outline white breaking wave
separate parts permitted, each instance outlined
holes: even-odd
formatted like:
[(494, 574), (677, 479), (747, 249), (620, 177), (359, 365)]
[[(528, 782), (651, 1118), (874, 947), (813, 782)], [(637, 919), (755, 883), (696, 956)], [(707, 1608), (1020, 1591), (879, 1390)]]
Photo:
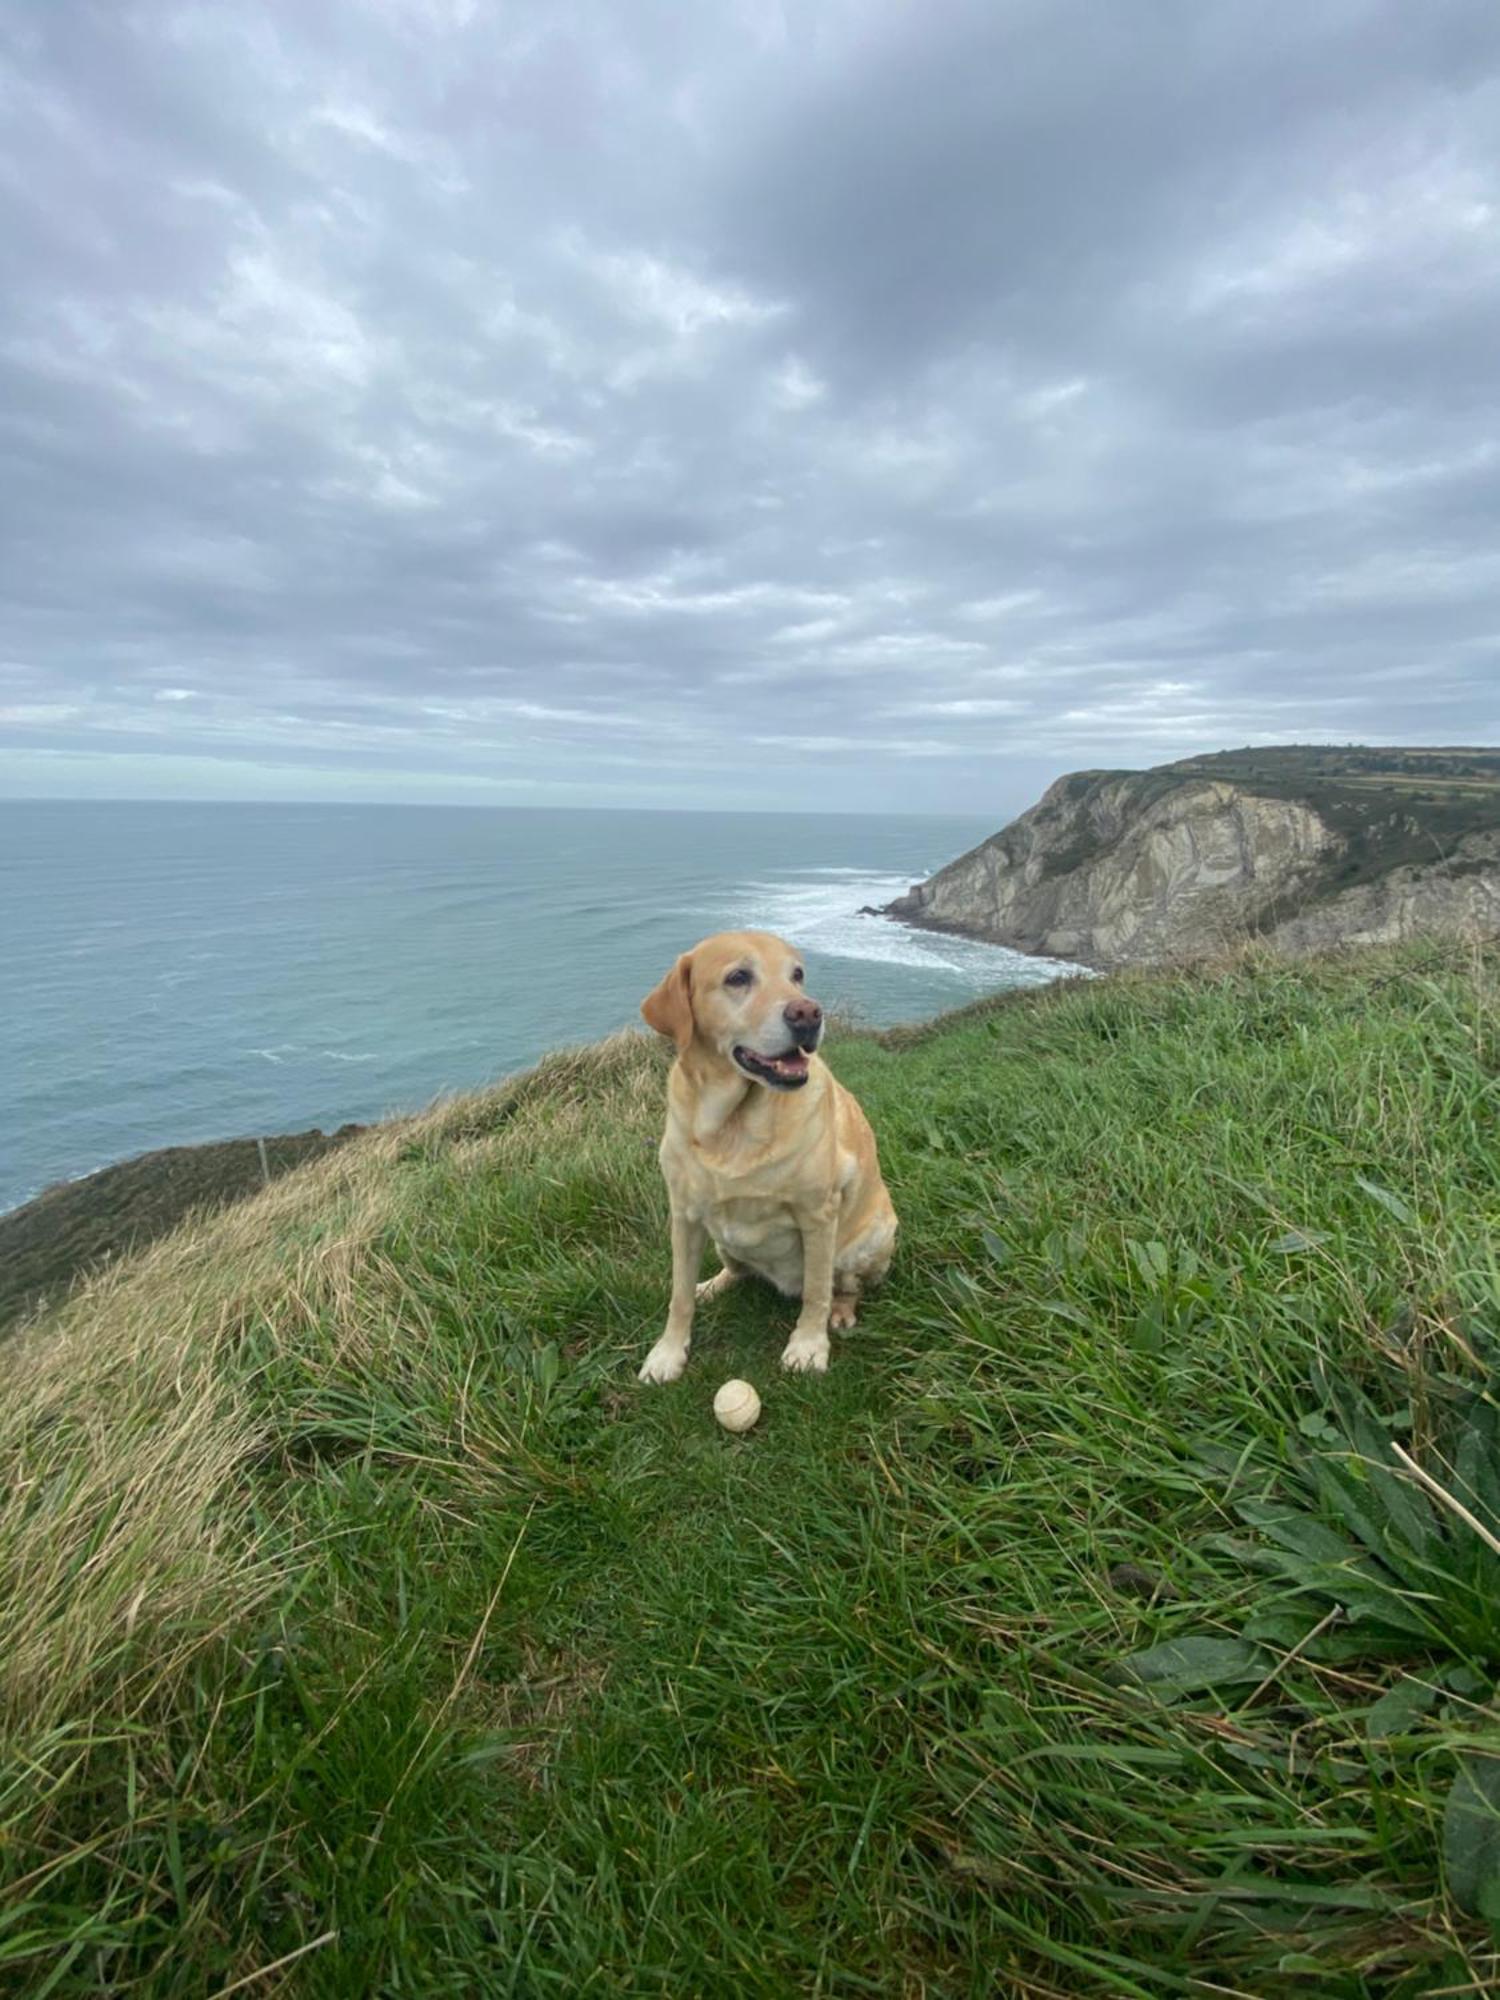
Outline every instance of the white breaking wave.
[(958, 987), (977, 992), (1008, 986), (1043, 984), (1082, 969), (1067, 963), (1019, 953), (1002, 946), (908, 927), (887, 918), (860, 914), (862, 906), (880, 907), (908, 891), (913, 877), (845, 868), (817, 868), (788, 879), (754, 879), (741, 886), (736, 923), (785, 935), (812, 956), (862, 961), (944, 976)]
[(250, 1048), (247, 1053), (281, 1066), (290, 1059), (316, 1060), (320, 1058), (347, 1063), (359, 1064), (379, 1061), (379, 1052), (349, 1052), (328, 1048), (313, 1050), (294, 1044), (280, 1044), (273, 1047)]

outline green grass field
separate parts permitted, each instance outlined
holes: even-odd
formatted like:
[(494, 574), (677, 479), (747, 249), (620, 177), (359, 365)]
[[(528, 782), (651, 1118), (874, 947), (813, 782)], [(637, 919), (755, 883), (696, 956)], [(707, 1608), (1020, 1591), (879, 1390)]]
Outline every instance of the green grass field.
[[(1500, 955), (1412, 949), (1291, 966), (1253, 957), (1186, 976), (1124, 977), (978, 1007), (927, 1030), (836, 1039), (829, 1059), (871, 1112), (905, 1233), (895, 1272), (822, 1381), (777, 1375), (792, 1308), (748, 1285), (702, 1313), (688, 1378), (647, 1392), (633, 1373), (666, 1308), (666, 1205), (654, 1158), (666, 1057), (641, 1036), (554, 1058), (528, 1079), (362, 1137), (241, 1206), (163, 1240), (8, 1345), (0, 1412), (0, 1987), (36, 1995), (1460, 1995), (1500, 1983), (1500, 1377)], [(743, 1440), (715, 1429), (711, 1394), (732, 1373), (758, 1383), (766, 1415)]]

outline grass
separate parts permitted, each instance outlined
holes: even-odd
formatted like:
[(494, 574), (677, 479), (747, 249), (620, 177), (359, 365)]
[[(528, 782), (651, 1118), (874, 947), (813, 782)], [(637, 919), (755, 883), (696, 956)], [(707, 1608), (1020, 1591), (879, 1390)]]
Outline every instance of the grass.
[(1289, 745), (1234, 749), (1188, 758), (1164, 768), (1219, 775), (1232, 779), (1265, 779), (1270, 781), (1364, 785), (1409, 784), (1439, 788), (1494, 789), (1500, 785), (1500, 750), (1482, 746), (1441, 746)]
[[(633, 1378), (666, 1305), (665, 1205), (653, 1155), (665, 1058), (639, 1036), (552, 1058), (528, 1079), (364, 1135), (256, 1197), (111, 1268), (9, 1344), (0, 1422), (0, 1985), (30, 1994), (1435, 1995), (1495, 1991), (1500, 1910), (1500, 1470), (1494, 1390), (1500, 1328), (1497, 956), (1413, 948), (1291, 965), (1253, 956), (1184, 976), (1126, 976), (978, 1006), (928, 1029), (838, 1039), (830, 1056), (871, 1112), (905, 1230), (896, 1272), (821, 1382), (777, 1375), (789, 1305), (747, 1286), (705, 1311), (686, 1381), (648, 1393)], [(712, 1390), (732, 1373), (759, 1384), (766, 1416), (743, 1440), (713, 1427)]]
[(99, 1268), (114, 1258), (142, 1248), (184, 1222), (192, 1212), (215, 1209), (256, 1191), (269, 1179), (285, 1174), (345, 1142), (361, 1128), (350, 1124), (331, 1134), (314, 1131), (159, 1149), (51, 1187), (19, 1207), (0, 1214), (0, 1330), (49, 1298), (63, 1295), (78, 1272)]

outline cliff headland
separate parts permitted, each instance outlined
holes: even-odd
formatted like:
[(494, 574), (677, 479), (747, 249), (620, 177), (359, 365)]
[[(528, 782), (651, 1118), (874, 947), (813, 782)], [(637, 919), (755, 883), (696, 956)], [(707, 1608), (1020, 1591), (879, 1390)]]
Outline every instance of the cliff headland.
[(888, 906), (884, 915), (1102, 969), (1202, 957), (1254, 938), (1289, 951), (1500, 931), (1500, 751), (1490, 749), (1289, 748), (1226, 752), (1142, 771), (1083, 771), (1060, 778), (1033, 808)]

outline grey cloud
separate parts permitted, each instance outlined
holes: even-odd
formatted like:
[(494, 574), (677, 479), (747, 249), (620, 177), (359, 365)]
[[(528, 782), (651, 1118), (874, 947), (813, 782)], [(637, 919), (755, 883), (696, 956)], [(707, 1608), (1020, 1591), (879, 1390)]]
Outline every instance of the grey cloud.
[(708, 803), (773, 802), (1007, 810), (1056, 769), (1268, 739), (1493, 740), (1497, 727), (1500, 230), (1500, 16), (1483, 0), (1343, 0), (1292, 18), (1238, 0), (963, 4), (923, 15), (870, 0), (692, 10), (662, 4), (471, 7), (462, 0), (56, 3), (0, 26), (0, 783), (5, 789), (360, 790), (395, 796), (546, 796)]

